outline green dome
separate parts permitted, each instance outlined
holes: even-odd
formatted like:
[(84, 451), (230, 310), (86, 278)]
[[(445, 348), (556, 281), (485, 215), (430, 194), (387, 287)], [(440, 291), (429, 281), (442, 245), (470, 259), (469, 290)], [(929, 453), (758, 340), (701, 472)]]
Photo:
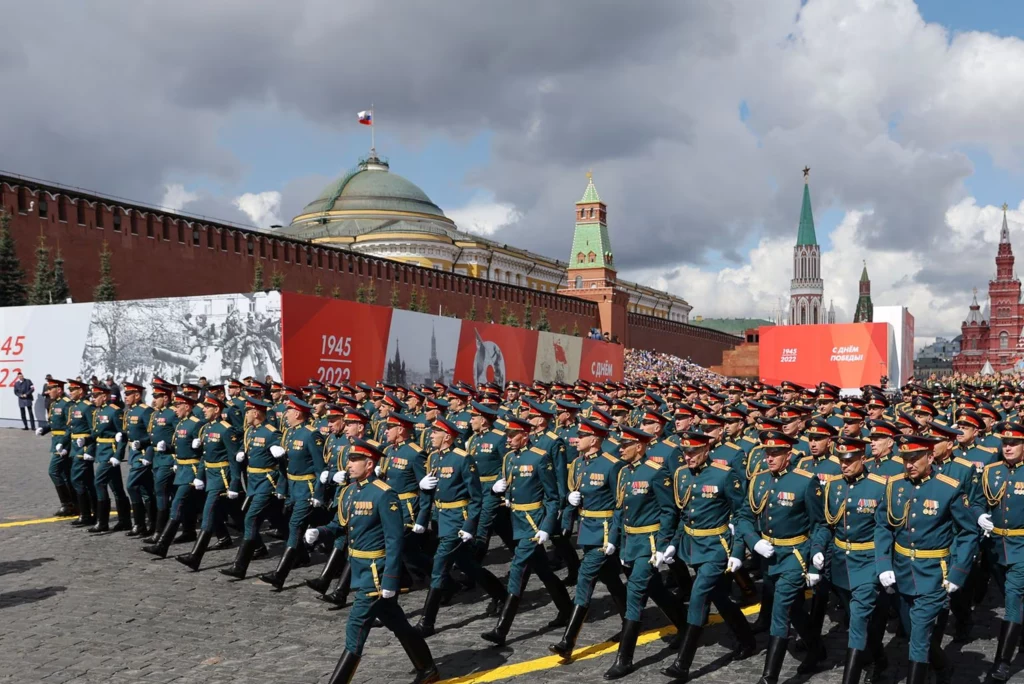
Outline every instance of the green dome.
[(371, 157), (355, 169), (328, 185), (319, 196), (303, 209), (300, 216), (329, 212), (405, 212), (415, 214), (423, 214), (445, 218), (443, 213), (419, 187), (401, 176), (390, 172), (387, 163)]

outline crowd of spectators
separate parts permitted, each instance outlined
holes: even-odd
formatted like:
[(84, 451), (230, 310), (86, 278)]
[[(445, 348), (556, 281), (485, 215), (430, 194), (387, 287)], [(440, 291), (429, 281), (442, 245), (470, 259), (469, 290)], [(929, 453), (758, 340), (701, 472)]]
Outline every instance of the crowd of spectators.
[(627, 383), (651, 380), (657, 380), (663, 382), (678, 380), (687, 380), (695, 382), (722, 383), (726, 378), (689, 360), (669, 354), (639, 349), (626, 348), (624, 355), (624, 379)]

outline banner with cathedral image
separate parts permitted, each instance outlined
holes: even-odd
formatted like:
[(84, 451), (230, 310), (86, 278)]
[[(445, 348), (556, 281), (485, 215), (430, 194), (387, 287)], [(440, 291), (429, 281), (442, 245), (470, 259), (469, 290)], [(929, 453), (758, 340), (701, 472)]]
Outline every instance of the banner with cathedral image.
[(384, 367), (380, 376), (389, 384), (430, 384), (439, 381), (450, 385), (453, 381), (462, 323), (460, 319), (395, 309), (392, 314)]

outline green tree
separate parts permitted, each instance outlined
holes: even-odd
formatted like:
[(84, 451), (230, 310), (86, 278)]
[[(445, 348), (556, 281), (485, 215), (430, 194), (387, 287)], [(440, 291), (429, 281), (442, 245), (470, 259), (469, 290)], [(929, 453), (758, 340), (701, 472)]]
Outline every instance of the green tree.
[(54, 303), (52, 296), (53, 273), (50, 263), (49, 250), (47, 246), (45, 237), (41, 233), (36, 250), (36, 261), (34, 278), (29, 292), (28, 303), (35, 305), (44, 305)]
[(506, 325), (513, 327), (520, 327), (519, 321), (517, 317), (514, 313), (509, 313), (506, 321)]
[(407, 308), (411, 311), (417, 312), (420, 310), (419, 299), (419, 293), (416, 287), (413, 287), (410, 292), (409, 300)]
[(573, 324), (572, 335), (578, 337), (579, 337), (580, 333), (578, 326), (578, 324), (575, 320)]
[(285, 279), (284, 274), (280, 272), (275, 269), (271, 277), (270, 286), (271, 289), (279, 291), (283, 290)]
[(560, 326), (559, 330), (559, 334), (567, 334), (567, 328), (565, 324), (564, 324)]
[(360, 284), (357, 288), (356, 293), (356, 303), (368, 303), (367, 292), (364, 286)]
[(523, 311), (523, 327), (528, 329), (532, 329), (533, 324), (532, 315), (532, 304), (529, 298), (524, 304)]
[(475, 298), (471, 301), (471, 306), (466, 316), (466, 320), (473, 321), (477, 321), (477, 316), (476, 303)]
[(550, 331), (551, 329), (549, 321), (546, 313), (546, 309), (542, 308), (540, 311), (536, 328), (539, 331)]
[(318, 280), (313, 293), (316, 296), (322, 296), (323, 294), (323, 288), (319, 280)]
[(19, 306), (27, 303), (27, 288), (25, 282), (26, 275), (21, 266), (16, 252), (14, 240), (10, 230), (11, 217), (7, 211), (0, 207), (0, 306)]
[(507, 304), (503, 302), (499, 313), (499, 317), (498, 322), (502, 325), (508, 325), (509, 317), (509, 312), (507, 306)]
[(252, 292), (262, 292), (266, 289), (265, 285), (263, 264), (257, 260), (254, 270), (254, 275), (252, 285)]
[(420, 294), (419, 311), (426, 313), (430, 313), (430, 306), (428, 298), (428, 292), (424, 288)]
[(377, 304), (378, 294), (376, 288), (375, 283), (371, 280), (369, 285), (366, 291), (366, 299), (367, 303), (373, 304)]
[(98, 285), (94, 288), (93, 299), (98, 302), (115, 301), (117, 297), (116, 283), (113, 278), (110, 260), (111, 254), (107, 241), (103, 241), (102, 249), (99, 254), (99, 262), (100, 280)]
[(59, 248), (54, 262), (51, 295), (53, 303), (65, 303), (70, 296), (70, 289), (64, 271), (64, 261)]
[(391, 289), (390, 300), (390, 304), (391, 308), (399, 308), (400, 304), (400, 298), (398, 289), (397, 284), (392, 284)]
[(331, 293), (331, 297), (335, 299), (341, 299), (341, 292), (339, 287), (335, 286), (332, 290)]

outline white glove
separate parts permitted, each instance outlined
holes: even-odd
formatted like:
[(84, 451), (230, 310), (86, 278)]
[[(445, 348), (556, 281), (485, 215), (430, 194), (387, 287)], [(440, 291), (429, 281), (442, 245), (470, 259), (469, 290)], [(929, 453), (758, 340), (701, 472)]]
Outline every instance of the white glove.
[(579, 506), (582, 500), (582, 494), (578, 491), (571, 491), (568, 495), (567, 499), (569, 504), (574, 507)]
[(43, 429), (44, 428), (40, 427), (35, 430), (35, 434), (38, 436), (42, 436), (43, 434)]
[(413, 534), (423, 534), (425, 531), (425, 527), (419, 523), (413, 525), (412, 530)]
[(620, 562), (623, 567), (627, 567), (628, 566), (627, 562), (623, 559), (620, 558)]
[(473, 535), (461, 529), (458, 533), (459, 538), (461, 542), (469, 542), (474, 538)]
[(83, 456), (83, 460), (90, 462), (94, 461), (94, 457), (90, 454), (86, 452)]
[(616, 551), (615, 545), (610, 542), (608, 542), (603, 549), (604, 554), (607, 556), (613, 555)]
[(944, 581), (943, 585), (947, 592), (947, 594), (951, 594), (955, 592), (959, 589), (959, 585), (948, 581)]
[(546, 531), (542, 530), (538, 530), (534, 538), (539, 546), (549, 542), (550, 536)]
[(978, 517), (978, 526), (985, 532), (991, 532), (994, 528), (994, 524), (990, 514), (985, 513)]
[(347, 471), (341, 470), (336, 472), (332, 478), (332, 480), (335, 484), (342, 485), (346, 483), (347, 477)]
[(239, 497), (239, 493), (234, 491), (228, 490), (226, 493), (228, 499), (233, 500), (238, 498)]
[(769, 558), (773, 556), (775, 552), (773, 545), (769, 542), (765, 540), (759, 540), (754, 547), (754, 551), (765, 558)]
[(311, 498), (310, 503), (313, 508), (318, 508), (323, 506), (323, 502), (316, 498)]
[(246, 455), (244, 451), (240, 451), (236, 454), (235, 458), (236, 462), (240, 463), (244, 461)]
[(77, 437), (75, 443), (77, 447), (81, 448), (85, 446), (85, 442), (84, 438), (80, 437), (78, 439)]
[(200, 447), (201, 443), (200, 439), (196, 438), (194, 438), (191, 443), (192, 449), (197, 449)]
[(740, 559), (733, 557), (729, 557), (727, 563), (727, 572), (735, 572), (740, 569), (742, 565), (742, 561)]
[(115, 457), (110, 457), (108, 461), (110, 465), (115, 467), (120, 465), (120, 461)]
[(60, 446), (55, 453), (59, 456), (64, 456), (68, 454), (68, 451), (62, 446)]
[(733, 524), (729, 522), (728, 526), (731, 535), (735, 536), (735, 528)]
[(374, 469), (375, 476), (379, 477), (381, 473), (382, 470), (380, 465), (376, 465)]
[(825, 559), (823, 553), (815, 553), (812, 557), (812, 563), (815, 568), (819, 570), (823, 568)]
[(664, 555), (666, 560), (674, 558), (676, 553), (676, 549), (674, 545), (670, 545), (665, 549)]
[(162, 440), (156, 444), (155, 450), (158, 452), (165, 452), (166, 450), (166, 441)]
[(396, 594), (396, 592), (392, 590), (386, 589), (382, 589), (379, 596), (383, 599), (389, 599), (393, 598)]
[(815, 573), (809, 573), (806, 577), (806, 582), (808, 587), (813, 587), (820, 582), (821, 576)]
[(172, 472), (176, 472), (178, 468), (177, 464), (174, 464), (172, 467)]
[(660, 570), (665, 564), (665, 557), (664, 553), (660, 551), (656, 551), (652, 556), (650, 562), (655, 568), (655, 570)]
[(326, 484), (328, 480), (329, 474), (330, 473), (326, 470), (320, 474), (319, 480), (321, 484)]
[(130, 447), (134, 450), (136, 451), (140, 450), (141, 446), (141, 442), (139, 440), (135, 440), (130, 443)]
[(116, 432), (115, 439), (114, 437), (116, 443), (120, 443), (121, 442), (123, 438), (123, 434), (122, 432), (118, 432), (117, 434)]
[(886, 571), (881, 573), (880, 573), (878, 577), (882, 587), (887, 589), (895, 585), (896, 581), (896, 577), (894, 571)]
[(198, 491), (203, 491), (205, 488), (205, 482), (201, 479), (195, 478), (192, 483), (194, 488)]
[(283, 448), (278, 445), (274, 445), (270, 447), (271, 455), (275, 458), (280, 458), (284, 456), (286, 452), (284, 448)]
[(306, 530), (304, 534), (304, 539), (305, 543), (311, 545), (315, 543), (319, 537), (319, 530), (315, 528), (311, 528)]
[(419, 485), (420, 489), (427, 491), (433, 490), (437, 487), (438, 481), (438, 477), (428, 474), (423, 478), (419, 481)]
[(508, 487), (508, 482), (503, 478), (496, 481), (492, 487), (492, 491), (495, 493), (500, 494), (504, 493)]
[(140, 459), (140, 463), (141, 462), (143, 466), (148, 466), (152, 463), (151, 462), (145, 459)]

